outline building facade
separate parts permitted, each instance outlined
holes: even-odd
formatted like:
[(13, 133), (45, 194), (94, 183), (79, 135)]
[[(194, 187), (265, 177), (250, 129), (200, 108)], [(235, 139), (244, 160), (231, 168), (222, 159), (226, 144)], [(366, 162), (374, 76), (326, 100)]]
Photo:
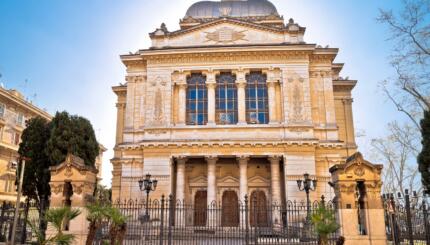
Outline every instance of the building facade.
[(16, 202), (16, 187), (15, 183), (16, 179), (16, 171), (18, 159), (18, 149), (22, 133), (25, 127), (25, 121), (32, 117), (39, 116), (47, 120), (51, 120), (51, 115), (45, 111), (28, 102), (21, 93), (16, 90), (8, 90), (0, 87), (0, 202), (5, 201)]
[(344, 64), (333, 62), (339, 50), (304, 42), (305, 29), (291, 19), (286, 22), (273, 4), (265, 0), (253, 0), (243, 1), (225, 0), (218, 2), (201, 1), (193, 4), (180, 22), (180, 30), (171, 31), (163, 24), (149, 35), (153, 46), (120, 57), (127, 70), (126, 83), (112, 88), (117, 97), (117, 114), (116, 145), (114, 149), (112, 191), (113, 199), (141, 198), (144, 194), (139, 190), (138, 180), (148, 173), (158, 180), (158, 187), (150, 198), (159, 198), (163, 195), (173, 194), (175, 198), (190, 204), (219, 202), (224, 205), (243, 200), (245, 195), (264, 201), (283, 204), (288, 200), (299, 200), (304, 198), (304, 194), (298, 190), (297, 181), (306, 173), (318, 181), (317, 190), (311, 194), (313, 199), (322, 195), (333, 197), (331, 187), (327, 184), (330, 178), (329, 169), (332, 165), (343, 162), (356, 151), (353, 120), (351, 92), (357, 82), (353, 80), (344, 79), (339, 75)]

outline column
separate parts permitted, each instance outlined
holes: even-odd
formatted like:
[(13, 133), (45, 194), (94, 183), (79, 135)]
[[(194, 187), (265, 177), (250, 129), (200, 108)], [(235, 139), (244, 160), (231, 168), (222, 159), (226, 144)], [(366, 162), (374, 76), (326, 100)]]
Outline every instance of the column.
[(275, 224), (279, 224), (281, 223), (280, 216), (281, 218), (280, 212), (280, 208), (282, 204), (281, 201), (281, 189), (279, 165), (280, 161), (280, 157), (276, 156), (271, 156), (273, 157), (269, 157), (269, 159), (271, 167), (271, 182), (272, 204), (274, 204), (276, 208), (273, 208), (273, 223)]
[[(249, 158), (248, 156), (241, 156), (237, 158), (239, 165), (240, 179), (239, 196), (240, 194), (239, 199), (242, 205), (246, 204), (245, 203), (245, 198), (244, 198), (248, 193), (248, 185), (247, 166)], [(240, 223), (241, 227), (245, 227), (246, 223), (246, 219), (245, 214), (242, 210), (240, 213)], [(248, 196), (248, 205), (250, 205), (249, 198)], [(239, 209), (244, 210), (244, 206), (243, 206)], [(250, 208), (250, 206), (247, 207)]]
[(236, 74), (236, 79), (238, 106), (238, 124), (241, 125), (247, 124), (246, 119), (246, 92), (245, 94), (246, 82), (245, 71), (240, 70), (235, 72)]
[(116, 138), (116, 144), (119, 144), (123, 142), (123, 137), (124, 121), (124, 117), (126, 105), (125, 103), (117, 103), (117, 119)]
[(216, 201), (216, 163), (218, 159), (217, 157), (213, 156), (208, 156), (210, 157), (206, 157), (207, 165), (207, 185), (208, 183), (207, 192), (207, 204), (209, 205), (214, 201)]
[(184, 157), (180, 157), (178, 158), (177, 159), (177, 167), (176, 186), (176, 196), (175, 198), (181, 202), (184, 202), (185, 198), (185, 172), (186, 160), (188, 160)]
[(208, 94), (208, 125), (215, 125), (215, 120), (216, 104), (216, 100), (215, 95), (216, 95), (215, 91), (216, 87), (216, 82), (215, 73), (213, 72), (209, 72), (206, 74), (207, 78), (206, 83)]
[(270, 81), (268, 79), (267, 84), (268, 89), (269, 115), (269, 123), (272, 124), (273, 124), (277, 123), (276, 108), (276, 93), (275, 86), (277, 81), (274, 80)]
[(249, 158), (248, 156), (241, 156), (237, 158), (239, 164), (240, 180), (240, 195), (239, 199), (243, 204), (244, 202), (244, 198), (248, 193), (248, 185), (247, 166)]
[(187, 84), (185, 83), (179, 83), (181, 84), (177, 84), (179, 89), (178, 94), (179, 99), (178, 114), (178, 124), (181, 125), (185, 125), (186, 121), (186, 92)]
[(217, 218), (218, 212), (217, 214), (216, 206), (213, 205), (213, 202), (216, 202), (216, 163), (218, 159), (217, 157), (213, 156), (208, 156), (210, 157), (206, 157), (207, 165), (207, 203), (208, 207), (207, 216), (207, 226), (210, 227), (216, 227), (217, 225), (217, 220), (219, 220), (219, 218)]

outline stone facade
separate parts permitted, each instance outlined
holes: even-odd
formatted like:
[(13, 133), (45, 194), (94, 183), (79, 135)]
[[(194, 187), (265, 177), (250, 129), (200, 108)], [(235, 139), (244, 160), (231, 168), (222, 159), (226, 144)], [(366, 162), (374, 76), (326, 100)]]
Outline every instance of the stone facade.
[[(207, 192), (207, 202), (221, 202), (225, 191), (236, 191), (238, 199), (242, 200), (245, 194), (251, 195), (254, 190), (263, 190), (268, 201), (283, 203), (287, 200), (299, 200), (304, 198), (304, 193), (298, 192), (296, 180), (308, 173), (319, 182), (317, 190), (312, 193), (314, 199), (324, 194), (329, 198), (335, 197), (328, 183), (330, 179), (329, 167), (345, 161), (347, 157), (355, 152), (357, 147), (355, 142), (351, 92), (357, 82), (339, 76), (344, 64), (333, 63), (339, 49), (318, 46), (304, 42), (305, 29), (291, 19), (285, 25), (283, 18), (276, 13), (264, 16), (232, 16), (227, 7), (220, 17), (195, 17), (187, 15), (180, 23), (182, 29), (171, 32), (163, 25), (151, 34), (152, 47), (138, 51), (134, 54), (122, 55), (121, 59), (127, 70), (126, 83), (112, 88), (117, 98), (117, 114), (116, 145), (114, 149), (112, 191), (113, 199), (139, 198), (143, 195), (139, 189), (138, 180), (148, 173), (160, 182), (152, 198), (160, 198), (162, 194), (172, 194), (188, 203), (194, 203), (197, 191)], [(226, 72), (235, 78), (235, 103), (237, 123), (218, 123), (219, 119), (217, 91), (219, 75)], [(255, 122), (249, 119), (249, 75), (254, 72), (261, 74), (265, 79), (265, 90), (267, 94), (268, 119), (266, 123)], [(189, 115), (190, 77), (197, 72), (205, 78), (204, 85), (207, 97), (204, 123), (190, 123)]]
[(15, 90), (7, 90), (1, 87), (0, 88), (0, 201), (15, 202), (16, 200), (16, 187), (15, 183), (16, 179), (16, 172), (18, 153), (17, 154), (22, 133), (25, 127), (25, 121), (35, 116), (39, 116), (47, 120), (51, 120), (51, 115), (27, 101), (21, 93)]

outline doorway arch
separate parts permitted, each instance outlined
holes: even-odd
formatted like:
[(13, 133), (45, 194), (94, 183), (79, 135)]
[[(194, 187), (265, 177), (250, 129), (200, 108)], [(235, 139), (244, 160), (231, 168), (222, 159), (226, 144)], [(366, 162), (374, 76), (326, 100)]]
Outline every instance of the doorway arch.
[(250, 212), (250, 222), (251, 226), (256, 226), (257, 223), (259, 227), (260, 226), (266, 227), (269, 225), (268, 218), (267, 200), (265, 192), (261, 190), (256, 190), (251, 193), (251, 197), (250, 201), (251, 205)]
[(207, 217), (207, 191), (205, 190), (201, 190), (196, 192), (194, 200), (194, 226), (204, 226), (206, 225)]
[(222, 198), (222, 210), (221, 225), (224, 227), (235, 227), (239, 226), (239, 204), (238, 197), (235, 191), (228, 190), (223, 193)]

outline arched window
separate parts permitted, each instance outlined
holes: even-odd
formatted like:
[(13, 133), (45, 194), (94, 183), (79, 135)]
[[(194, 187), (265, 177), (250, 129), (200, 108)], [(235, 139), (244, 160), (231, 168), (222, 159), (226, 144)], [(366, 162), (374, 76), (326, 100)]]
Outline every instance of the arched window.
[(217, 76), (216, 83), (217, 81), (216, 96), (216, 124), (237, 124), (237, 117), (238, 113), (237, 106), (237, 89), (235, 84), (236, 78), (234, 74), (228, 73), (222, 73)]
[(205, 82), (207, 78), (201, 74), (196, 73), (191, 75), (187, 79), (187, 125), (205, 125), (207, 122), (207, 91)]
[(267, 84), (267, 76), (261, 72), (252, 72), (246, 76), (247, 83), (246, 88), (246, 119), (249, 124), (267, 124), (269, 121), (268, 103)]

